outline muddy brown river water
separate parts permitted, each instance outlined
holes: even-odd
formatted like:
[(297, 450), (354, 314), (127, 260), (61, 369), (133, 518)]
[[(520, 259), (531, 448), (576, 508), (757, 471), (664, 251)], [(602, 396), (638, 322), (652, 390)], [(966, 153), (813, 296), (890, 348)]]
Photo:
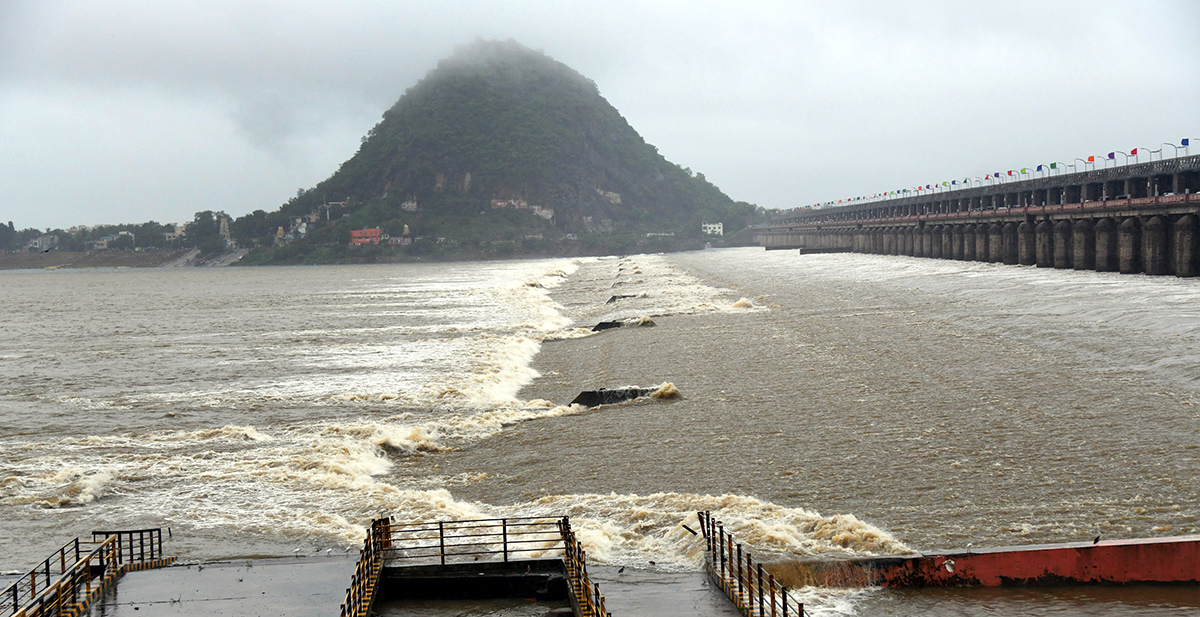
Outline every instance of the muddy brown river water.
[[(731, 249), (663, 256), (402, 266), (0, 273), (0, 499), (2, 571), (26, 568), (62, 536), (107, 526), (172, 526), (183, 559), (352, 551), (369, 517), (385, 512), (404, 518), (569, 514), (592, 560), (672, 575), (699, 568), (699, 544), (679, 526), (699, 509), (712, 510), (743, 540), (765, 555), (797, 559), (952, 548), (1200, 533), (1200, 281), (879, 256)], [(1180, 615), (1200, 612), (1196, 587), (1138, 588), (903, 591), (804, 589), (796, 595), (817, 615)], [(590, 410), (562, 406), (582, 389), (670, 382), (682, 395), (674, 400), (642, 400)], [(588, 334), (593, 322), (643, 317), (657, 324)]]

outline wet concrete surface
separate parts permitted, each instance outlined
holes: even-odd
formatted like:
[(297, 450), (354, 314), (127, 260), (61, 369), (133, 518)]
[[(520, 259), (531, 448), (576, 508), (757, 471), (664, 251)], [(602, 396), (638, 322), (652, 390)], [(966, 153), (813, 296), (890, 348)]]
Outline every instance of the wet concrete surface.
[[(291, 617), (326, 617), (337, 615), (354, 567), (354, 557), (294, 559), (261, 559), (175, 566), (161, 569), (127, 573), (88, 613), (93, 617), (151, 617), (171, 615), (287, 615)], [(708, 581), (703, 572), (662, 572), (629, 568), (622, 571), (614, 567), (591, 567), (588, 573), (604, 595), (608, 612), (618, 616), (653, 615), (660, 617), (737, 617), (737, 611)], [(382, 617), (462, 617), (486, 615), (492, 617), (541, 617), (566, 604), (519, 599), (487, 601), (397, 601), (377, 604), (374, 611)]]
[(90, 608), (91, 617), (151, 617), (163, 615), (287, 615), (291, 617), (328, 617), (338, 615), (355, 563), (355, 557), (291, 559), (261, 559), (178, 566), (128, 573), (99, 601)]

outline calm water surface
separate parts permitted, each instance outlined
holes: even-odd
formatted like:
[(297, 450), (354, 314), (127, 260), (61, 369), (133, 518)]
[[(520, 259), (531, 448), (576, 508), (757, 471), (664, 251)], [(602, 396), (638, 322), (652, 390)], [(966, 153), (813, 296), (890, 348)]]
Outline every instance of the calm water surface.
[[(891, 553), (947, 548), (1200, 533), (1200, 399), (1200, 281), (892, 257), (735, 249), (664, 256), (396, 266), (0, 273), (0, 564), (0, 570), (23, 570), (61, 539), (102, 527), (171, 526), (175, 552), (189, 559), (353, 551), (369, 518), (387, 512), (401, 518), (569, 514), (593, 561), (669, 573), (698, 569), (700, 544), (680, 526), (707, 508), (760, 553), (784, 558)], [(798, 595), (814, 614), (979, 615), (1175, 615), (1200, 613), (1200, 594), (1192, 587), (1127, 589), (889, 591), (804, 589)], [(683, 397), (582, 410), (563, 405), (583, 388), (674, 383)], [(594, 322), (644, 317), (657, 325), (589, 334)]]

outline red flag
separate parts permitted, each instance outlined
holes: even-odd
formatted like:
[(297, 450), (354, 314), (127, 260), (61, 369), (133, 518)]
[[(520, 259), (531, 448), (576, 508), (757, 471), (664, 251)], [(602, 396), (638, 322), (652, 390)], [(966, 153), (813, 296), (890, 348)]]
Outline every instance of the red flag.
[(1138, 149), (1137, 148), (1133, 148), (1130, 153), (1131, 156), (1137, 156)]
[(1094, 163), (1095, 161), (1095, 156), (1089, 156), (1087, 162)]

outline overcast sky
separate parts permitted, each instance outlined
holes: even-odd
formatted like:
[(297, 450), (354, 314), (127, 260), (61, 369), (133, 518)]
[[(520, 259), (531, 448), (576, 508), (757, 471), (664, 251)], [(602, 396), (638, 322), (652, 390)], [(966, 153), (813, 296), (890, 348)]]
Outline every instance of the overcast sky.
[(0, 218), (22, 228), (105, 223), (190, 220), (197, 210), (223, 210), (236, 217), (257, 209), (274, 210), (296, 192), (328, 177), (402, 93), (457, 47), (478, 38), (511, 39), (550, 55), (590, 78), (636, 130), (670, 160), (701, 173), (735, 199), (780, 209), (1107, 152), (1200, 138), (1200, 1), (893, 2), (632, 2), (494, 1), (229, 2), (0, 0)]

